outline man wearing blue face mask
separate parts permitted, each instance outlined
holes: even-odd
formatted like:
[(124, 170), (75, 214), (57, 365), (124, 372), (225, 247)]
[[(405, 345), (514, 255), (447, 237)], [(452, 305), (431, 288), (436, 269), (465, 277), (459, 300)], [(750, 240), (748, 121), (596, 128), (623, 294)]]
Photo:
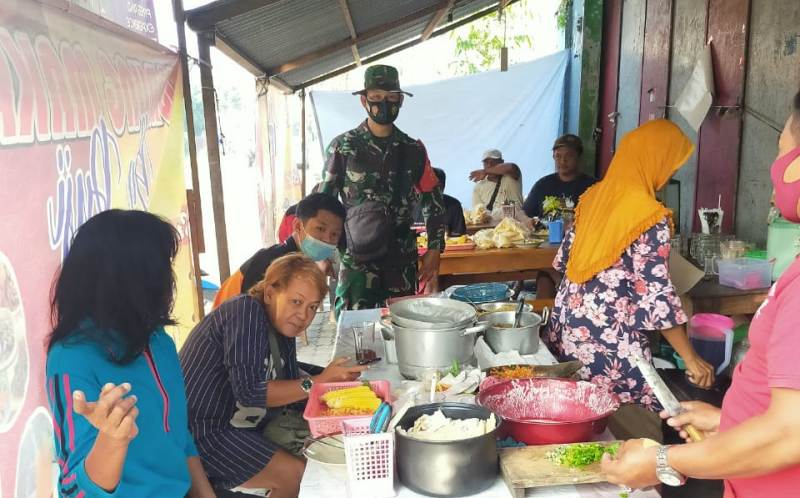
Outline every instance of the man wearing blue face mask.
[(246, 292), (263, 279), (266, 271), (272, 262), (278, 258), (294, 252), (301, 252), (322, 266), (326, 266), (326, 261), (333, 257), (342, 234), (345, 210), (341, 202), (330, 194), (314, 193), (301, 200), (297, 205), (292, 235), (285, 242), (260, 250), (240, 266), (239, 270), (229, 277), (222, 285), (214, 301), (214, 309), (227, 299)]

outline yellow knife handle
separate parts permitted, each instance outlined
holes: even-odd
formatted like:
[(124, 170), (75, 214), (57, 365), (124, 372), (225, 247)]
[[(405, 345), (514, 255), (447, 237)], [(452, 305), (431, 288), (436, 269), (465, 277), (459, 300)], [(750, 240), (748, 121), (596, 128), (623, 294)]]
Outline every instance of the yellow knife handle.
[(703, 440), (705, 435), (701, 432), (692, 425), (687, 423), (683, 428), (689, 436), (690, 440), (694, 442), (699, 442)]

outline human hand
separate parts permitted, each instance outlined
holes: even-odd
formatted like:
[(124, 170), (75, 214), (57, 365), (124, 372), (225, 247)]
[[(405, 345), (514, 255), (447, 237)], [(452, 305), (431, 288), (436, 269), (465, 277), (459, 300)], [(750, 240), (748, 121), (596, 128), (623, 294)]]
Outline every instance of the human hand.
[(696, 355), (689, 359), (684, 359), (686, 366), (686, 374), (689, 380), (694, 384), (705, 389), (710, 388), (713, 384), (715, 379), (714, 368), (708, 363), (702, 359), (699, 355)]
[(488, 175), (485, 170), (481, 169), (479, 169), (471, 172), (469, 176), (469, 179), (474, 182), (477, 182), (485, 179)]
[(102, 388), (98, 400), (94, 402), (88, 402), (83, 392), (77, 390), (73, 392), (73, 399), (74, 411), (86, 418), (89, 423), (98, 430), (100, 434), (115, 442), (126, 445), (138, 434), (138, 428), (135, 422), (139, 412), (138, 408), (135, 406), (137, 399), (135, 395), (124, 397), (131, 389), (131, 385), (127, 383), (116, 385), (107, 382)]
[(681, 437), (687, 441), (691, 441), (688, 433), (682, 428), (690, 424), (699, 431), (707, 435), (714, 435), (718, 431), (721, 417), (721, 410), (714, 406), (704, 402), (694, 401), (680, 403), (682, 407), (685, 411), (675, 417), (671, 417), (665, 410), (660, 413), (661, 418), (667, 420), (667, 424), (679, 431)]
[(358, 379), (361, 373), (369, 368), (368, 366), (353, 365), (353, 366), (345, 365), (352, 359), (348, 357), (341, 357), (335, 359), (325, 368), (323, 372), (314, 379), (315, 382), (349, 382)]
[(643, 488), (659, 484), (660, 482), (656, 474), (656, 448), (659, 444), (654, 441), (647, 439), (635, 439), (623, 443), (614, 458), (608, 454), (604, 454), (601, 461), (601, 470), (610, 483), (626, 486), (634, 489)]
[(436, 292), (438, 285), (438, 278), (441, 254), (439, 250), (428, 250), (422, 257), (419, 279), (420, 287), (424, 287), (428, 292)]
[(333, 270), (333, 266), (329, 258), (324, 260), (315, 262), (317, 266), (327, 277), (336, 277)]

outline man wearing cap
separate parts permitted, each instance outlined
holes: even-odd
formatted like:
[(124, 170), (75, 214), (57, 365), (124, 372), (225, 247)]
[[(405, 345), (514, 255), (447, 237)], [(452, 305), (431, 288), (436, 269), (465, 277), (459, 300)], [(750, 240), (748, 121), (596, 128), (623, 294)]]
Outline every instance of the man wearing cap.
[[(442, 193), (422, 142), (409, 137), (393, 124), (408, 93), (401, 90), (397, 70), (388, 65), (375, 65), (366, 69), (364, 89), (353, 93), (360, 95), (360, 101), (367, 113), (367, 119), (356, 128), (334, 138), (327, 149), (321, 192), (340, 196), (347, 210), (345, 225), (346, 247), (342, 252), (340, 275), (335, 305), (337, 316), (342, 310), (370, 308), (381, 305), (388, 298), (414, 294), (419, 284), (433, 289), (438, 275), (440, 254), (444, 247), (444, 207)], [(420, 261), (418, 278), (418, 257), (415, 233), (411, 230), (412, 208), (416, 202), (420, 203), (428, 235), (427, 251)]]
[(470, 180), (476, 183), (473, 191), (472, 202), (473, 209), (479, 204), (484, 205), (489, 212), (503, 205), (512, 201), (519, 205), (523, 202), (521, 186), (521, 170), (516, 164), (505, 162), (500, 151), (496, 149), (490, 149), (484, 152), (482, 160), (483, 168), (470, 172)]
[(581, 139), (577, 136), (571, 134), (567, 134), (558, 138), (555, 142), (552, 149), (556, 172), (540, 179), (532, 188), (523, 205), (523, 209), (529, 218), (539, 218), (543, 216), (542, 206), (546, 197), (556, 197), (571, 201), (576, 206), (578, 199), (583, 192), (596, 182), (595, 178), (581, 173), (579, 169), (583, 147)]

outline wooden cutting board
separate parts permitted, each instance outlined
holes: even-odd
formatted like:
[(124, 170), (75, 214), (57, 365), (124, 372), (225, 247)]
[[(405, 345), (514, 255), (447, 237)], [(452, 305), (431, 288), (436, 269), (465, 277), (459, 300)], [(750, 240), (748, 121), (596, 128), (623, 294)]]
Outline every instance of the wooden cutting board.
[[(525, 489), (530, 488), (564, 485), (584, 484), (606, 482), (606, 478), (600, 471), (600, 462), (588, 466), (582, 469), (573, 469), (551, 461), (546, 457), (547, 453), (561, 446), (557, 445), (532, 446), (502, 449), (499, 451), (501, 472), (506, 483), (514, 498), (522, 498), (525, 494)], [(603, 441), (598, 444), (610, 445), (621, 441)]]

